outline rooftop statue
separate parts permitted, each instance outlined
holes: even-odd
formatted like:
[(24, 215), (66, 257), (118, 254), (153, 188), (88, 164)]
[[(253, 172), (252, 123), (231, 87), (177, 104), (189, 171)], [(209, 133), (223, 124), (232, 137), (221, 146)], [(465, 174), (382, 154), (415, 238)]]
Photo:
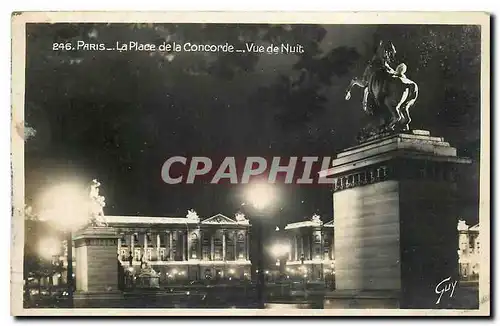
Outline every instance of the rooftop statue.
[(401, 63), (394, 69), (390, 66), (396, 62), (396, 50), (392, 42), (388, 42), (380, 41), (377, 50), (368, 64), (361, 78), (356, 77), (352, 79), (350, 84), (346, 91), (345, 100), (351, 99), (351, 90), (354, 85), (363, 88), (363, 95), (362, 108), (371, 118), (370, 124), (361, 131), (359, 138), (362, 140), (381, 133), (390, 132), (406, 131), (410, 130), (410, 109), (414, 104), (418, 96), (418, 87), (415, 82), (406, 77), (407, 64)]
[(194, 220), (199, 220), (199, 217), (197, 213), (194, 209), (191, 209), (187, 211), (187, 213), (186, 218)]
[(241, 222), (247, 221), (246, 217), (244, 216), (246, 215), (240, 212), (237, 212), (235, 215), (235, 217), (236, 221)]
[(314, 214), (311, 218), (311, 221), (315, 223), (319, 223), (322, 224), (322, 222), (319, 215), (318, 214)]

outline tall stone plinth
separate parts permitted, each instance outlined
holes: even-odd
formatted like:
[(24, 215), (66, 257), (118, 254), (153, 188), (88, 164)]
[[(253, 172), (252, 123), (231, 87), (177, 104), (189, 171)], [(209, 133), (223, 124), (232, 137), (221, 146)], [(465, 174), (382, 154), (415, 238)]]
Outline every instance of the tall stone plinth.
[(75, 307), (87, 307), (91, 308), (120, 306), (120, 302), (123, 298), (122, 292), (118, 288), (117, 242), (118, 236), (113, 228), (107, 227), (89, 227), (77, 233), (73, 238), (75, 243), (76, 253), (76, 291), (74, 295), (74, 303)]
[(333, 179), (333, 203), (335, 227), (335, 260), (336, 290), (328, 298), (333, 308), (396, 308), (437, 308), (435, 287), (447, 277), (458, 281), (457, 226), (458, 218), (456, 196), (458, 169), (461, 164), (471, 163), (469, 159), (459, 158), (455, 149), (441, 137), (431, 137), (428, 131), (415, 131), (410, 134), (395, 134), (377, 138), (341, 152), (334, 161), (331, 168), (321, 173)]

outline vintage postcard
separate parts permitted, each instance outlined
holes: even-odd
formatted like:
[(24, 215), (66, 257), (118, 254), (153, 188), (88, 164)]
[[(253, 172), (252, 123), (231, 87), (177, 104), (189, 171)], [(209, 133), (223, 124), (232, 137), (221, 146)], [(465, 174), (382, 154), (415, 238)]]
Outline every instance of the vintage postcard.
[(11, 284), (12, 314), (17, 316), (66, 315), (219, 315), (400, 316), (405, 315), (490, 316), (490, 16), (479, 12), (350, 13), (206, 12), (17, 12), (12, 15), (12, 160), (13, 194)]

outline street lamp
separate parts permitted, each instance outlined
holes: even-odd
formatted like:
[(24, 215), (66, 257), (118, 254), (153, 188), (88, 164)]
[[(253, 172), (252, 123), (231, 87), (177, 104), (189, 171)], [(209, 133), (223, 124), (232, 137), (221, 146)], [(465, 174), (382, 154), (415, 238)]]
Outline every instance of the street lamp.
[(58, 229), (66, 232), (67, 254), (67, 284), (70, 304), (72, 305), (73, 291), (74, 286), (73, 281), (73, 270), (72, 233), (88, 224), (90, 203), (89, 197), (85, 192), (85, 188), (77, 184), (61, 184), (48, 189), (42, 196), (40, 202), (42, 206), (40, 216), (42, 220), (48, 221)]
[(263, 235), (263, 226), (262, 224), (264, 216), (268, 216), (276, 201), (277, 197), (276, 190), (272, 185), (263, 183), (256, 183), (254, 184), (250, 184), (246, 191), (246, 195), (245, 197), (252, 209), (252, 214), (255, 218), (252, 219), (252, 228), (254, 236), (251, 241), (256, 241), (257, 245), (257, 255), (252, 255), (252, 265), (256, 266), (257, 288), (257, 298), (260, 309), (264, 307), (264, 289), (265, 285), (264, 262)]

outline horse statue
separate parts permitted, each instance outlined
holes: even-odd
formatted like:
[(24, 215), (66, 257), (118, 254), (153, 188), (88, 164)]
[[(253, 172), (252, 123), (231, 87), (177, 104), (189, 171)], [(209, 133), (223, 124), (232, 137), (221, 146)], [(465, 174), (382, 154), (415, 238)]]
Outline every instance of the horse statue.
[(390, 66), (395, 62), (396, 50), (392, 42), (388, 42), (380, 41), (376, 51), (372, 58), (369, 62), (361, 78), (356, 77), (352, 79), (349, 86), (346, 91), (345, 100), (351, 99), (351, 90), (354, 85), (363, 88), (364, 92), (362, 104), (363, 109), (368, 115), (372, 116), (372, 122), (363, 132), (365, 133), (364, 137), (372, 136), (383, 132), (406, 131), (410, 130), (410, 109), (414, 104), (418, 96), (418, 86), (405, 75), (407, 68), (406, 64), (402, 63), (394, 69)]

